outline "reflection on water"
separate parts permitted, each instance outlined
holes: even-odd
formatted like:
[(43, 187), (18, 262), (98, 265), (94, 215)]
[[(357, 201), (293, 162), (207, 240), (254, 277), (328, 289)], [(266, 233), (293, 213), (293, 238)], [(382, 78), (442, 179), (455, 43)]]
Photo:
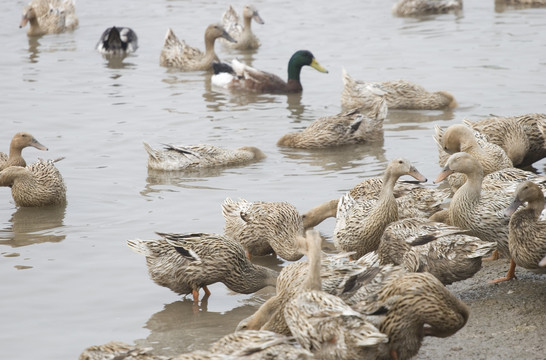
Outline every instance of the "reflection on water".
[(291, 114), (287, 116), (295, 122), (298, 122), (302, 120), (302, 116), (306, 110), (306, 106), (301, 104), (302, 93), (298, 93), (294, 94), (286, 94), (287, 100), (287, 108)]
[(521, 9), (534, 8), (538, 8), (545, 7), (545, 5), (540, 5), (536, 3), (535, 4), (531, 3), (526, 4), (524, 3), (512, 4), (508, 4), (509, 0), (495, 0), (495, 12), (501, 13), (508, 9), (508, 10), (513, 9)]
[(131, 62), (127, 62), (123, 61), (129, 56), (113, 56), (103, 55), (103, 57), (106, 61), (105, 63), (105, 67), (112, 69), (135, 69), (137, 65)]
[(39, 54), (39, 49), (40, 43), (39, 41), (40, 37), (32, 36), (33, 37), (28, 37), (28, 45), (29, 59), (30, 63), (36, 63), (38, 62)]
[(385, 123), (391, 124), (410, 123), (422, 123), (438, 121), (447, 121), (452, 120), (456, 117), (452, 110), (433, 110), (429, 111), (407, 110), (403, 111), (399, 110), (389, 110), (387, 118)]
[(37, 208), (31, 207), (19, 207), (12, 215), (10, 220), (11, 226), (0, 230), (0, 244), (15, 247), (25, 246), (39, 243), (50, 242), (59, 242), (65, 239), (66, 235), (62, 234), (55, 234), (55, 230), (62, 227), (66, 209), (66, 205), (61, 205), (52, 207), (41, 207)]
[(141, 346), (154, 347), (154, 354), (163, 355), (179, 354), (201, 349), (208, 349), (211, 344), (227, 333), (226, 329), (235, 329), (240, 321), (254, 313), (258, 305), (256, 301), (263, 303), (270, 295), (255, 299), (254, 304), (241, 305), (225, 312), (208, 312), (208, 300), (202, 300), (199, 306), (195, 306), (192, 299), (186, 299), (165, 305), (164, 309), (152, 315), (144, 327), (152, 331), (146, 339), (136, 340), (135, 343)]

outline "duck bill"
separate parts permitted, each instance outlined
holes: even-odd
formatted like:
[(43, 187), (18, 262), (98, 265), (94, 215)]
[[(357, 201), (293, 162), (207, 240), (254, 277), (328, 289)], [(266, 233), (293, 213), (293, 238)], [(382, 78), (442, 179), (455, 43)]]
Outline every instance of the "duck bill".
[(34, 138), (33, 137), (31, 144), (30, 142), (30, 146), (32, 146), (40, 150), (47, 151), (48, 151), (48, 149), (47, 147), (43, 145)]
[(231, 42), (236, 43), (237, 41), (225, 31), (224, 31), (221, 36), (223, 38)]
[(516, 197), (508, 207), (508, 208), (505, 209), (504, 214), (505, 217), (511, 217), (514, 213), (523, 203), (523, 202)]
[(264, 24), (264, 23), (263, 19), (262, 19), (257, 11), (255, 11), (252, 16), (253, 20), (259, 24)]
[(434, 181), (433, 183), (436, 184), (442, 181), (448, 177), (450, 175), (454, 173), (454, 171), (448, 168), (444, 168), (444, 169), (437, 177)]
[(310, 66), (319, 71), (323, 73), (328, 73), (328, 72), (323, 66), (322, 67), (314, 57), (310, 65)]
[(26, 15), (26, 14), (22, 16), (19, 26), (19, 28), (22, 28), (26, 26), (29, 20), (27, 16)]
[(427, 178), (423, 175), (415, 168), (411, 168), (407, 175), (411, 176), (420, 182), (427, 182)]

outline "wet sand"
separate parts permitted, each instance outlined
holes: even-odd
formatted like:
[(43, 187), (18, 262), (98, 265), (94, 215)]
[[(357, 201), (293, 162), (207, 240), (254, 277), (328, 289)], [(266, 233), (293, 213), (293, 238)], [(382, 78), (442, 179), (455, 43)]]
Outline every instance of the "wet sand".
[(416, 359), (472, 359), (476, 360), (495, 359), (546, 359), (546, 274), (536, 274), (522, 268), (516, 268), (517, 279), (492, 285), (488, 281), (505, 275), (509, 265), (507, 258), (494, 261), (485, 261), (481, 270), (472, 278), (447, 286), (450, 290), (470, 307), (470, 317), (467, 324), (456, 334), (447, 338), (426, 338)]

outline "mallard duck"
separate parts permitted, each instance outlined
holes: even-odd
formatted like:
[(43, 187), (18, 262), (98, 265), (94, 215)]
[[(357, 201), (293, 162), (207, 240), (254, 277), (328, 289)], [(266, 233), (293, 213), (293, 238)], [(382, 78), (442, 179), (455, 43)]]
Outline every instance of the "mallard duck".
[(348, 193), (340, 199), (337, 210), (337, 219), (335, 227), (333, 240), (337, 249), (346, 252), (355, 252), (354, 258), (357, 259), (369, 252), (376, 250), (379, 244), (381, 236), (386, 226), (391, 222), (398, 220), (398, 207), (393, 192), (396, 181), (403, 175), (409, 175), (422, 182), (428, 181), (408, 160), (399, 158), (391, 161), (388, 166), (383, 177), (383, 184), (378, 200), (356, 200)]
[(495, 0), (497, 1), (505, 3), (507, 5), (519, 5), (524, 6), (537, 7), (546, 6), (546, 0)]
[(7, 186), (11, 187), (12, 196), (17, 206), (28, 207), (38, 207), (64, 204), (66, 201), (66, 187), (60, 173), (54, 164), (63, 158), (53, 160), (40, 160), (25, 167), (17, 166), (9, 166), (0, 172), (0, 186)]
[(483, 168), (478, 160), (468, 153), (459, 152), (450, 156), (443, 170), (433, 183), (438, 183), (454, 172), (466, 174), (467, 180), (455, 193), (449, 205), (449, 220), (450, 224), (466, 230), (468, 235), (476, 236), (485, 241), (492, 242), (497, 242), (497, 249), (503, 256), (509, 256), (508, 241), (508, 219), (504, 218), (503, 211), (510, 203), (510, 195), (503, 191), (482, 191)]
[(297, 295), (288, 302), (284, 309), (285, 318), (292, 334), (304, 348), (313, 352), (319, 359), (351, 359), (369, 357), (374, 354), (376, 345), (380, 343), (387, 343), (389, 339), (372, 325), (366, 321), (364, 316), (354, 310), (341, 299), (322, 290), (321, 271), (321, 239), (317, 230), (308, 230), (306, 234), (307, 244), (308, 270), (306, 278)]
[[(464, 152), (470, 154), (479, 161), (483, 169), (484, 175), (506, 168), (511, 168), (513, 165), (510, 159), (503, 149), (499, 146), (489, 142), (479, 133), (462, 124), (450, 125), (444, 132), (439, 126), (435, 126), (435, 132), (434, 139), (437, 144), (439, 155), (439, 164), (443, 167), (450, 155), (459, 152)], [(464, 175), (460, 174), (456, 174), (449, 177), (449, 181), (451, 188), (455, 191), (464, 183), (465, 179)]]
[[(546, 157), (546, 143), (541, 131), (546, 125), (546, 114), (535, 113), (531, 113), (517, 116), (507, 117), (494, 116), (477, 122), (465, 122), (474, 129), (485, 135), (489, 141), (503, 147), (511, 158), (514, 157), (513, 161), (515, 166), (524, 167), (532, 164)], [(519, 160), (522, 151), (525, 151), (523, 159)], [(522, 130), (525, 135), (521, 135)]]
[(366, 108), (370, 107), (374, 100), (377, 92), (385, 92), (388, 109), (400, 109), (431, 110), (453, 108), (457, 106), (457, 103), (452, 95), (445, 91), (441, 91), (430, 93), (420, 86), (403, 80), (394, 81), (374, 82), (357, 81), (350, 77), (343, 68), (343, 81), (344, 87), (341, 96), (341, 105), (345, 108)]
[(96, 45), (96, 49), (101, 53), (105, 55), (118, 55), (123, 56), (135, 52), (138, 47), (138, 38), (135, 32), (131, 28), (125, 27), (118, 27), (114, 26), (106, 29), (102, 34), (99, 41)]
[(175, 170), (186, 170), (207, 168), (225, 166), (234, 166), (264, 159), (266, 156), (262, 151), (255, 147), (247, 146), (232, 150), (222, 148), (207, 144), (181, 146), (169, 145), (164, 145), (164, 150), (153, 149), (150, 145), (144, 142), (144, 147), (149, 156), (148, 159), (148, 169), (172, 171)]
[(387, 114), (387, 106), (384, 98), (378, 97), (377, 105), (374, 110), (367, 114), (360, 113), (359, 109), (355, 109), (332, 116), (322, 117), (312, 123), (302, 132), (297, 132), (285, 134), (278, 140), (277, 145), (298, 148), (322, 148), (352, 144), (363, 143), (382, 139), (383, 133), (383, 123)]
[(171, 360), (171, 357), (159, 356), (153, 354), (152, 352), (153, 348), (147, 347), (148, 348), (128, 344), (118, 341), (111, 341), (102, 345), (94, 345), (87, 348), (81, 353), (78, 359), (81, 360), (107, 360), (120, 359), (143, 360)]
[[(441, 189), (425, 187), (416, 184), (401, 182), (397, 182), (394, 189), (394, 195), (397, 202), (399, 215), (400, 219), (416, 217), (428, 217), (441, 210), (443, 202), (452, 195), (450, 189)], [(329, 217), (336, 217), (339, 199), (335, 199), (326, 202), (311, 209), (302, 215), (304, 223), (304, 230), (316, 226)], [(366, 179), (352, 188), (349, 193), (355, 200), (367, 200), (378, 199), (383, 183), (381, 176)]]
[(231, 66), (224, 63), (215, 63), (214, 66), (215, 73), (211, 79), (212, 84), (219, 87), (230, 89), (246, 90), (263, 93), (298, 93), (303, 91), (300, 79), (301, 68), (307, 65), (312, 67), (321, 72), (325, 73), (329, 72), (321, 66), (310, 51), (304, 50), (299, 50), (293, 54), (288, 63), (288, 81), (284, 81), (277, 75), (256, 69), (242, 63), (235, 59), (232, 62)]
[(400, 0), (392, 7), (392, 13), (396, 16), (402, 17), (417, 16), (436, 14), (441, 14), (461, 11), (463, 6), (462, 0)]
[(286, 202), (249, 202), (243, 199), (236, 202), (227, 197), (222, 205), (222, 210), (225, 221), (225, 227), (224, 231), (226, 235), (242, 244), (246, 251), (248, 257), (255, 256), (261, 256), (273, 253), (286, 260), (293, 261), (300, 259), (303, 255), (297, 249), (297, 239), (303, 236), (303, 221), (297, 209), (292, 205)]
[(389, 224), (383, 234), (377, 252), (382, 264), (390, 263), (403, 266), (409, 272), (422, 272), (426, 271), (434, 275), (445, 285), (472, 277), (475, 273), (481, 269), (482, 257), (496, 249), (496, 243), (483, 241), (476, 237), (464, 234), (465, 230), (423, 218), (407, 218)]
[(159, 285), (164, 286), (181, 295), (186, 295), (192, 293), (194, 302), (198, 304), (200, 287), (204, 289), (206, 298), (211, 294), (206, 285), (221, 282), (233, 291), (245, 294), (253, 293), (266, 286), (276, 286), (277, 272), (266, 267), (252, 264), (246, 257), (243, 247), (236, 241), (224, 236), (216, 234), (198, 233), (177, 234), (157, 233), (162, 238), (157, 240), (128, 240), (127, 244), (133, 251), (146, 256), (146, 261), (151, 279)]
[(230, 47), (243, 50), (257, 49), (261, 45), (258, 39), (251, 29), (252, 19), (259, 24), (264, 24), (264, 22), (257, 10), (253, 5), (244, 5), (242, 15), (244, 24), (241, 24), (237, 13), (230, 4), (228, 10), (223, 14), (222, 23), (227, 32), (237, 41), (235, 43), (222, 40), (224, 44)]
[(297, 360), (312, 359), (314, 358), (312, 353), (302, 348), (293, 337), (290, 337), (270, 331), (262, 330), (240, 330), (223, 337), (211, 345), (210, 349), (212, 353), (218, 353), (235, 356), (239, 358), (259, 360), (257, 359), (278, 359)]
[(205, 53), (196, 48), (191, 47), (182, 40), (177, 38), (172, 29), (168, 29), (160, 56), (160, 65), (166, 67), (173, 67), (183, 71), (211, 70), (213, 61), (220, 61), (214, 50), (214, 43), (217, 38), (223, 38), (234, 43), (235, 41), (220, 24), (210, 24), (205, 31)]
[(23, 8), (23, 16), (20, 23), (20, 28), (25, 27), (28, 22), (30, 27), (27, 31), (28, 36), (39, 36), (47, 34), (54, 34), (72, 30), (76, 28), (78, 24), (78, 19), (75, 13), (75, 5), (73, 0), (35, 0)]
[[(505, 210), (505, 215), (509, 217), (511, 216), (509, 224), (509, 239), (508, 243), (511, 257), (510, 263), (510, 267), (506, 276), (493, 281), (498, 282), (509, 280), (515, 278), (515, 271), (516, 265), (535, 271), (546, 273), (546, 269), (539, 267), (540, 260), (546, 255), (546, 220), (540, 220), (541, 214), (544, 209), (545, 202), (543, 190), (534, 183), (530, 181), (526, 181), (519, 184), (510, 206)], [(517, 209), (526, 202), (528, 206)]]
[(418, 352), (425, 336), (446, 337), (453, 335), (465, 325), (469, 316), (469, 309), (465, 304), (451, 293), (436, 277), (429, 273), (405, 273), (387, 280), (378, 292), (351, 307), (362, 314), (383, 333), (387, 335), (389, 339), (388, 343), (379, 345), (377, 355), (373, 358), (378, 360), (407, 359), (413, 358)]
[(15, 134), (10, 143), (10, 147), (8, 156), (4, 152), (0, 152), (0, 171), (10, 166), (20, 166), (25, 167), (26, 163), (22, 155), (22, 150), (26, 147), (31, 146), (36, 148), (40, 150), (46, 151), (49, 149), (43, 145), (30, 134), (26, 132), (20, 132)]

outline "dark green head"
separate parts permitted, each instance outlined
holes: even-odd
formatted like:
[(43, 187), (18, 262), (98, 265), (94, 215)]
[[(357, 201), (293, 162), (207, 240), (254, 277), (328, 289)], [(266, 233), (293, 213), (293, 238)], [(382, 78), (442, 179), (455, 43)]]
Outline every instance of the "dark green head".
[(293, 54), (289, 61), (288, 66), (288, 78), (293, 80), (300, 81), (300, 76), (301, 68), (306, 65), (310, 66), (323, 73), (329, 72), (319, 64), (311, 52), (306, 50), (299, 50)]

